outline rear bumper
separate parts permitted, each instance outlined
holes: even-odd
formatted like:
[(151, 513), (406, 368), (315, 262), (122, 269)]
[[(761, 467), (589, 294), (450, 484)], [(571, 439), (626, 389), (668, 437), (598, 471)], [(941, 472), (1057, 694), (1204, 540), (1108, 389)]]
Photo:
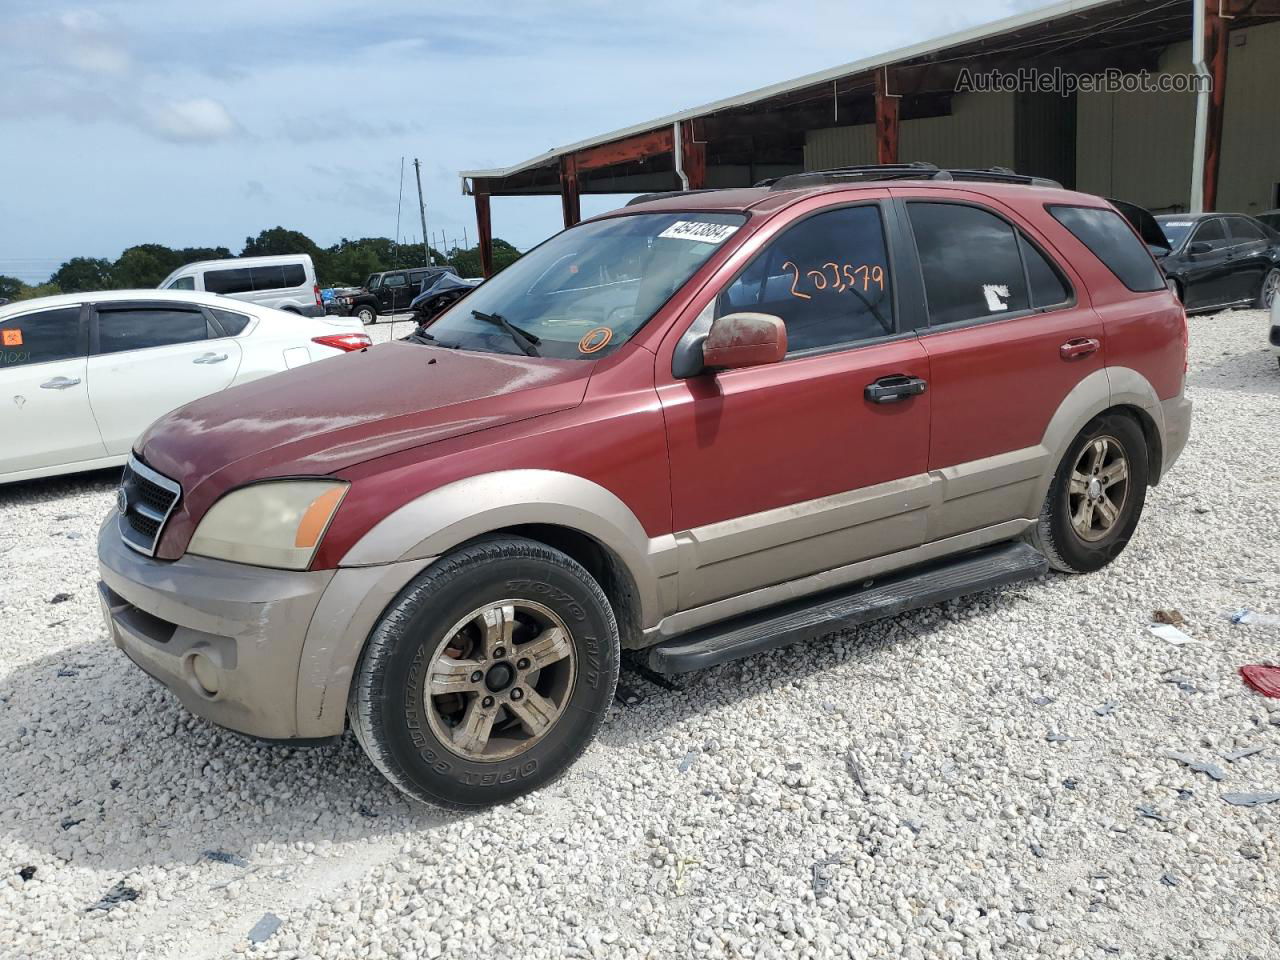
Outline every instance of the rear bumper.
[(325, 306), (312, 304), (308, 306), (306, 305), (298, 308), (300, 313), (304, 316), (315, 318), (325, 316)]
[(1164, 429), (1161, 471), (1162, 476), (1174, 465), (1184, 449), (1190, 434), (1192, 415), (1192, 401), (1182, 393), (1175, 397), (1161, 401)]
[(188, 555), (176, 561), (155, 560), (128, 548), (120, 538), (114, 509), (98, 530), (99, 594), (109, 638), (138, 666), (176, 695), (188, 710), (219, 725), (262, 739), (303, 741), (335, 736), (343, 731), (348, 688), (365, 641), (389, 603), (404, 585), (435, 558), (356, 568), (304, 572), (277, 570)]

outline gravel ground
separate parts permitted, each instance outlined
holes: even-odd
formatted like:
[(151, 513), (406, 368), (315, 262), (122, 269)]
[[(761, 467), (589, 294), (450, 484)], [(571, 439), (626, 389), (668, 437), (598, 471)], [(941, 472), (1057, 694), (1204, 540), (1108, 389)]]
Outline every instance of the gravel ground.
[[(1280, 373), (1265, 346), (1263, 314), (1245, 311), (1192, 319), (1195, 432), (1181, 463), (1151, 496), (1136, 539), (1116, 564), (1089, 578), (1054, 576), (684, 678), (674, 689), (623, 671), (636, 703), (616, 706), (599, 740), (570, 774), (548, 790), (510, 806), (464, 817), (411, 806), (380, 778), (351, 739), (312, 751), (254, 744), (192, 717), (106, 643), (96, 600), (93, 535), (113, 496), (110, 474), (11, 486), (0, 491), (0, 624), (0, 956), (49, 958), (382, 957), (1077, 957), (1275, 958), (1280, 955), (1280, 803), (1246, 808), (1223, 801), (1229, 793), (1280, 790), (1280, 705), (1244, 688), (1237, 666), (1280, 660), (1280, 628), (1230, 624), (1221, 612), (1244, 606), (1280, 615)], [(1194, 643), (1176, 646), (1147, 632), (1153, 610), (1177, 608)], [(1164, 756), (1170, 750), (1210, 764), (1221, 780)]]

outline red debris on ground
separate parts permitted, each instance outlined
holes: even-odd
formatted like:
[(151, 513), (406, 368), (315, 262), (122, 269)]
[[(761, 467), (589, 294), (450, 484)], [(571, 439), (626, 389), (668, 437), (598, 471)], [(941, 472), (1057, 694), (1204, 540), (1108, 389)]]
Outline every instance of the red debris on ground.
[(1280, 698), (1280, 667), (1265, 665), (1246, 665), (1239, 668), (1239, 672), (1246, 685), (1267, 697), (1274, 698)]

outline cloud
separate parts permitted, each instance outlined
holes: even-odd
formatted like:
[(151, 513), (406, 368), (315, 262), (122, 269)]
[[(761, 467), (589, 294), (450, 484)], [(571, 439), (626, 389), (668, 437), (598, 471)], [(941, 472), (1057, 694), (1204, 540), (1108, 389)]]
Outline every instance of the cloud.
[(36, 43), (47, 43), (49, 51), (67, 65), (84, 73), (105, 76), (122, 76), (133, 68), (133, 59), (122, 33), (108, 20), (92, 10), (72, 10), (43, 21), (39, 19), (30, 22), (29, 28)]
[(149, 109), (145, 113), (147, 126), (156, 135), (174, 142), (208, 142), (226, 139), (238, 133), (238, 125), (224, 105), (217, 101), (207, 97), (163, 103)]

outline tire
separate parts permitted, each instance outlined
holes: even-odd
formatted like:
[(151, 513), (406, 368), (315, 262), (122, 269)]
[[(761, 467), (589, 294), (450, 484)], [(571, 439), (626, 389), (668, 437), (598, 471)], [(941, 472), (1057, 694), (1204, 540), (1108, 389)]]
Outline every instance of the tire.
[[(1121, 413), (1105, 413), (1091, 420), (1072, 442), (1056, 470), (1037, 522), (1028, 535), (1028, 541), (1045, 555), (1052, 567), (1062, 572), (1087, 573), (1101, 569), (1121, 553), (1131, 538), (1141, 515), (1149, 479), (1148, 450), (1142, 430), (1134, 419)], [(1103, 465), (1096, 473), (1090, 468), (1100, 440), (1113, 455), (1116, 449), (1123, 455), (1126, 467), (1123, 491), (1113, 479), (1110, 486), (1099, 490), (1087, 484), (1083, 492), (1072, 493), (1072, 476), (1078, 464), (1083, 467), (1081, 476), (1099, 476), (1099, 487), (1114, 471), (1115, 458), (1104, 456)], [(1108, 524), (1100, 500), (1092, 498), (1096, 489), (1117, 513)], [(1094, 517), (1086, 538), (1073, 520), (1073, 504), (1076, 517)], [(1079, 508), (1082, 497), (1097, 505), (1093, 510)]]
[(1264, 276), (1263, 281), (1260, 287), (1258, 297), (1253, 306), (1257, 309), (1270, 309), (1272, 302), (1280, 291), (1280, 268), (1271, 268)]
[[(436, 562), (401, 591), (374, 628), (356, 670), (348, 702), (350, 725), (373, 763), (393, 785), (414, 799), (452, 809), (473, 809), (505, 802), (554, 781), (577, 759), (596, 736), (615, 693), (620, 659), (618, 631), (612, 609), (598, 584), (583, 567), (562, 552), (528, 539), (506, 538), (476, 542)], [(474, 612), (514, 609), (515, 630), (504, 633)], [(478, 721), (485, 741), (467, 740), (472, 718), (493, 714), (492, 728)], [(427, 681), (470, 687), (424, 698)], [(558, 710), (539, 736), (523, 716), (552, 716), (549, 707)], [(524, 646), (536, 643), (542, 652), (519, 657)], [(495, 654), (490, 642), (512, 644)], [(562, 658), (552, 662), (551, 641)]]
[(378, 314), (374, 308), (367, 305), (361, 305), (355, 309), (354, 316), (360, 320), (363, 324), (373, 324), (377, 322)]

